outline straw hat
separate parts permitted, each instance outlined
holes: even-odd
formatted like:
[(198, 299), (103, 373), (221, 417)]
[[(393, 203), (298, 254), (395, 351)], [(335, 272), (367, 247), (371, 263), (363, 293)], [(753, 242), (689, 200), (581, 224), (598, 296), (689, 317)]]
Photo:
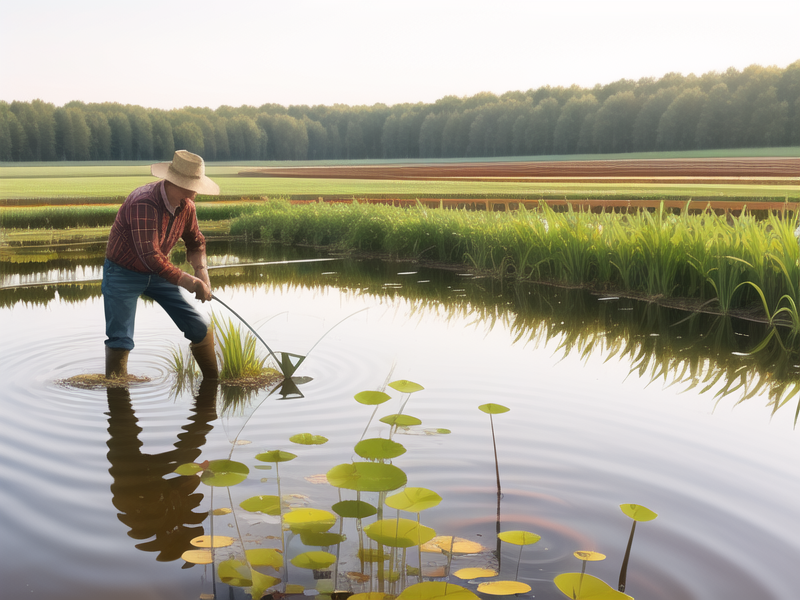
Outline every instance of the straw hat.
[(204, 174), (204, 162), (201, 157), (186, 150), (176, 150), (171, 162), (158, 163), (151, 166), (151, 172), (153, 176), (166, 180), (182, 188), (194, 191), (200, 194), (213, 195), (220, 195), (220, 187)]

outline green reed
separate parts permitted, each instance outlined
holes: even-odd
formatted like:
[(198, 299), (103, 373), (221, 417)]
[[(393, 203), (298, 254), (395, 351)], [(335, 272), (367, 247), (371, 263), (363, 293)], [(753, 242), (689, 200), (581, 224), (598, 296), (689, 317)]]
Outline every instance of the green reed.
[(760, 309), (769, 319), (779, 315), (795, 320), (800, 292), (800, 249), (794, 234), (797, 217), (783, 218), (773, 214), (763, 221), (748, 215), (730, 220), (712, 213), (675, 215), (661, 208), (632, 214), (557, 212), (543, 204), (541, 210), (489, 213), (419, 207), (406, 209), (380, 205), (316, 203), (294, 206), (286, 202), (269, 202), (246, 216), (233, 221), (230, 233), (285, 243), (327, 246), (342, 251), (357, 251), (464, 264), (500, 277), (512, 276), (520, 281), (537, 281), (624, 293), (650, 299), (689, 299), (721, 314), (744, 309)]
[(219, 376), (221, 380), (229, 380), (258, 377), (262, 374), (265, 368), (266, 358), (259, 358), (256, 351), (257, 343), (256, 337), (249, 333), (243, 335), (239, 326), (230, 319), (226, 322), (212, 313), (212, 321), (218, 346), (218, 352), (222, 361), (222, 366)]

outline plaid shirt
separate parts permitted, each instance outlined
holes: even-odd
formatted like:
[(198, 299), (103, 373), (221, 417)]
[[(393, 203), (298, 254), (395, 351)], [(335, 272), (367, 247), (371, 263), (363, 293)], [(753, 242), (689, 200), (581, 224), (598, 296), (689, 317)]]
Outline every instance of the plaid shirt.
[(157, 181), (136, 189), (127, 198), (120, 208), (110, 233), (105, 258), (127, 269), (142, 273), (154, 273), (173, 283), (177, 283), (183, 272), (169, 261), (169, 253), (181, 237), (184, 241), (187, 251), (205, 251), (205, 240), (198, 227), (194, 202), (183, 200), (173, 215), (167, 208), (166, 194), (163, 181)]

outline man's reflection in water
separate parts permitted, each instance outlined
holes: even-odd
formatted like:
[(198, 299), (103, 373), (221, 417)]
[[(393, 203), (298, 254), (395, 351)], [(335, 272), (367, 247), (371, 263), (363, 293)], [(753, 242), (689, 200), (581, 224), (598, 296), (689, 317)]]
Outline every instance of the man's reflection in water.
[(138, 426), (128, 389), (108, 388), (109, 420), (108, 460), (113, 481), (111, 488), (114, 506), (120, 511), (118, 518), (130, 528), (128, 535), (137, 540), (151, 540), (135, 545), (138, 549), (150, 552), (158, 552), (157, 560), (166, 562), (179, 559), (184, 551), (192, 548), (190, 540), (205, 533), (200, 524), (208, 517), (208, 512), (193, 512), (201, 503), (204, 494), (194, 493), (201, 480), (196, 476), (173, 476), (165, 479), (180, 464), (197, 461), (208, 434), (213, 427), (210, 423), (216, 418), (217, 381), (202, 381), (189, 422), (183, 427), (173, 450), (156, 454), (141, 453), (142, 442), (137, 438), (142, 429)]

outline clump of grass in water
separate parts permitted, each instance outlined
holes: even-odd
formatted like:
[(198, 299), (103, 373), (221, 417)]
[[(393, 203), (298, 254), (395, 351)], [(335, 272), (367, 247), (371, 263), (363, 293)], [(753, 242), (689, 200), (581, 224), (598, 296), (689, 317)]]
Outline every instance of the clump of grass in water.
[(263, 387), (282, 378), (281, 373), (274, 368), (266, 366), (267, 357), (259, 358), (256, 351), (257, 341), (254, 335), (247, 333), (243, 335), (239, 326), (234, 324), (230, 318), (225, 322), (212, 313), (212, 320), (218, 345), (218, 352), (222, 362), (219, 376), (221, 383), (254, 388)]

